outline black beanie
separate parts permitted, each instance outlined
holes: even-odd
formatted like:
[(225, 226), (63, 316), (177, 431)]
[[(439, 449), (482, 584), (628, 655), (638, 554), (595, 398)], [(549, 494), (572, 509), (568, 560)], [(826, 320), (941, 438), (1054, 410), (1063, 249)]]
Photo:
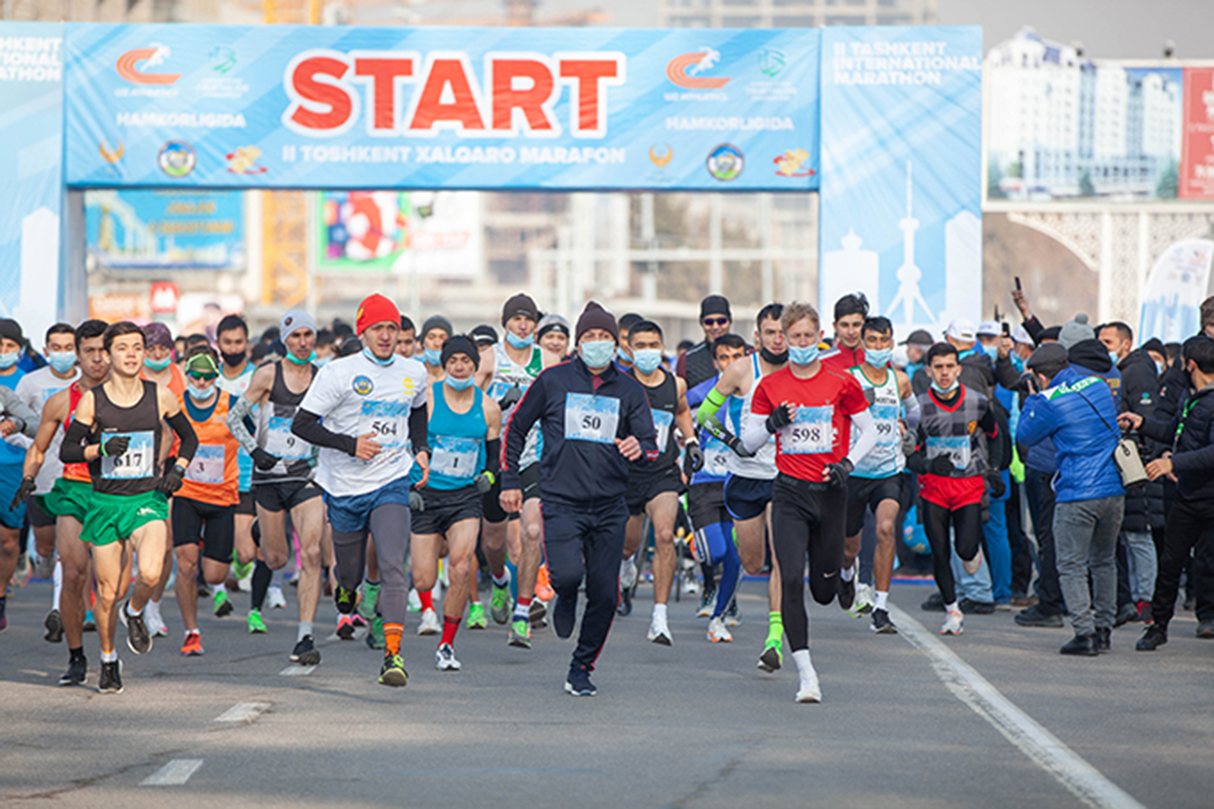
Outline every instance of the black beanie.
[(463, 335), (455, 335), (444, 341), (441, 351), (441, 366), (445, 368), (447, 361), (456, 354), (464, 353), (472, 360), (475, 369), (479, 369), (479, 351), (471, 339)]
[(6, 338), (24, 346), (24, 340), (21, 326), (15, 319), (0, 319), (0, 338)]
[(575, 332), (575, 343), (580, 341), (581, 336), (590, 329), (602, 329), (610, 332), (617, 342), (619, 338), (618, 326), (613, 315), (605, 310), (596, 301), (589, 301), (577, 321)]
[(538, 323), (540, 316), (536, 304), (531, 297), (523, 293), (518, 293), (507, 300), (503, 307), (502, 316), (502, 327), (506, 326), (511, 318), (518, 315), (525, 315)]
[(700, 305), (700, 314), (699, 316), (701, 320), (709, 315), (723, 315), (732, 320), (729, 301), (722, 295), (710, 295), (703, 299)]

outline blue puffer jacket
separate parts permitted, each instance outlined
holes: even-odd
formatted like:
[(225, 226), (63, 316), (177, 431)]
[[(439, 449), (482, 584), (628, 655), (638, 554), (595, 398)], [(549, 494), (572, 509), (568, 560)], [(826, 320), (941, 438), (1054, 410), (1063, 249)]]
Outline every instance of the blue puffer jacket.
[(1057, 502), (1069, 502), (1125, 495), (1112, 455), (1119, 439), (1116, 422), (1118, 412), (1110, 388), (1099, 376), (1082, 374), (1072, 366), (1063, 369), (1054, 378), (1050, 389), (1027, 398), (1019, 420), (1017, 441), (1030, 447), (1052, 437), (1059, 471), (1053, 482)]

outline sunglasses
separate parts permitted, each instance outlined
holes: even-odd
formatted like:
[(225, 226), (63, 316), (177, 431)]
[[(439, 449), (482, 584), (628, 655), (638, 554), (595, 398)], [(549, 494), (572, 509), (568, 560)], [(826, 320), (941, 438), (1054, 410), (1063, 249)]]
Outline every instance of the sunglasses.
[(702, 324), (706, 326), (723, 326), (727, 325), (731, 322), (729, 318), (723, 317), (708, 317), (701, 320)]
[(188, 372), (186, 375), (192, 379), (200, 381), (210, 381), (216, 379), (218, 375), (214, 373), (194, 372)]

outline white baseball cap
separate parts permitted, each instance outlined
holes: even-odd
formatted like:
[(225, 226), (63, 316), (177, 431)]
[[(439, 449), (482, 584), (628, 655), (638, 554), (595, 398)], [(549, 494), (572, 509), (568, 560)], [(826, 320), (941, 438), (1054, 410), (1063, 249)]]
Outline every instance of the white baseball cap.
[(946, 337), (968, 342), (972, 342), (976, 340), (977, 336), (977, 330), (972, 321), (965, 318), (957, 318), (951, 321), (946, 331)]
[(1030, 346), (1034, 346), (1035, 342), (1023, 326), (1018, 326), (1014, 331), (1012, 335), (1014, 341), (1017, 343)]
[(987, 320), (980, 323), (977, 329), (977, 335), (982, 336), (1000, 336), (1002, 333), (1002, 326), (998, 321), (992, 320)]

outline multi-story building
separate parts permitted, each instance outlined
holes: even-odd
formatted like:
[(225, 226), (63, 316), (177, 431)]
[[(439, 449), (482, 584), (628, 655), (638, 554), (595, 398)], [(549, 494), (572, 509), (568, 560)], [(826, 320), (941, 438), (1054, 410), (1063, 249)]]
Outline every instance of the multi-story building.
[(666, 27), (804, 27), (846, 25), (928, 25), (937, 22), (937, 0), (661, 0), (659, 25)]

